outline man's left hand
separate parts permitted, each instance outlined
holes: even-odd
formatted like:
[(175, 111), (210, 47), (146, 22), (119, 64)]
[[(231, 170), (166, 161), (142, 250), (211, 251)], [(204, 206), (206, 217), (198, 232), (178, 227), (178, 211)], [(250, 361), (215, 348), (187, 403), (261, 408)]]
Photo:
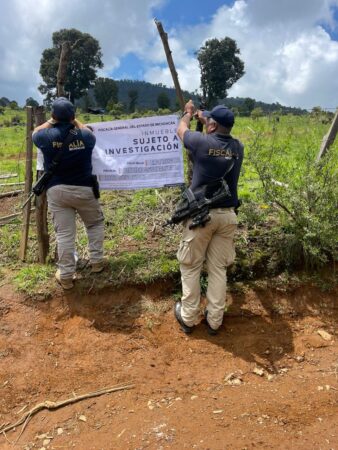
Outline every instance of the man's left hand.
[(184, 113), (187, 113), (191, 115), (192, 118), (195, 112), (195, 107), (193, 101), (190, 99), (186, 104), (184, 108)]

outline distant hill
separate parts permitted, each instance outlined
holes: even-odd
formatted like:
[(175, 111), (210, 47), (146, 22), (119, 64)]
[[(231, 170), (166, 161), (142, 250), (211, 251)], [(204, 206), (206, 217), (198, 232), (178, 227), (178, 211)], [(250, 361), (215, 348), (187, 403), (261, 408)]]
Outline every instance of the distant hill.
[[(280, 112), (284, 114), (288, 114), (289, 113), (297, 115), (306, 114), (308, 111), (305, 109), (294, 107), (283, 106), (277, 102), (271, 104), (260, 101), (255, 101), (254, 108), (260, 107), (265, 113)], [(220, 104), (224, 104), (230, 108), (237, 108), (240, 112), (247, 113), (245, 106), (245, 102), (246, 98), (236, 97), (237, 98), (230, 97), (220, 101)]]
[[(177, 102), (176, 92), (174, 88), (169, 88), (161, 84), (153, 84), (145, 81), (129, 80), (114, 80), (118, 87), (118, 101), (123, 104), (128, 108), (130, 101), (128, 93), (132, 90), (136, 90), (138, 93), (136, 104), (136, 109), (141, 110), (158, 110), (158, 103), (157, 101), (159, 94), (164, 93), (167, 95), (170, 101), (170, 109), (177, 112), (180, 108)], [(93, 89), (89, 89), (88, 94), (91, 106), (99, 107), (96, 101)], [(191, 97), (194, 101), (198, 101), (197, 96), (186, 91), (183, 91), (183, 96), (188, 101)], [(85, 108), (85, 100), (84, 97), (75, 102), (78, 107)]]
[[(118, 86), (118, 97), (120, 102), (128, 105), (130, 100), (127, 93), (131, 90), (137, 90), (138, 94), (137, 109), (158, 109), (157, 100), (158, 96), (161, 92), (165, 92), (168, 96), (170, 100), (170, 109), (179, 109), (176, 100), (176, 92), (174, 88), (169, 88), (161, 84), (153, 84), (145, 81), (127, 80), (115, 80)], [(270, 104), (259, 101), (255, 101), (255, 107), (261, 107), (265, 113), (280, 111), (285, 114), (289, 113), (298, 114), (303, 114), (307, 112), (306, 110), (300, 108), (284, 106), (278, 103), (274, 103)], [(236, 97), (236, 98), (229, 97), (220, 101), (219, 104), (224, 104), (229, 107), (235, 107), (241, 110), (245, 113), (245, 98)], [(183, 91), (183, 95), (186, 100), (191, 99), (198, 104), (199, 100), (196, 94)]]
[[(158, 105), (157, 101), (159, 93), (165, 93), (168, 97), (170, 101), (170, 109), (176, 112), (179, 108), (177, 101), (176, 93), (174, 88), (169, 88), (161, 84), (153, 84), (145, 81), (129, 80), (115, 80), (118, 87), (118, 101), (128, 107), (130, 100), (128, 95), (129, 91), (134, 90), (138, 91), (138, 96), (136, 104), (136, 109), (141, 110), (158, 110)], [(278, 103), (274, 103), (270, 104), (259, 101), (255, 101), (254, 107), (260, 107), (266, 113), (270, 113), (276, 111), (280, 112), (284, 114), (290, 113), (295, 114), (304, 114), (308, 112), (304, 109), (284, 106)], [(219, 104), (224, 104), (229, 107), (236, 108), (237, 115), (245, 115), (250, 113), (247, 109), (245, 103), (245, 98), (235, 97), (237, 98), (229, 97), (220, 101)], [(183, 91), (183, 95), (186, 100), (192, 99), (198, 106), (199, 100), (196, 94)], [(93, 90), (89, 90), (89, 95), (92, 105), (90, 106), (100, 106), (95, 101)], [(81, 99), (76, 102), (78, 106), (84, 108), (84, 100)]]
[[(128, 94), (130, 90), (138, 90), (138, 99), (136, 105), (137, 109), (149, 109), (156, 110), (158, 107), (157, 99), (159, 94), (164, 92), (168, 97), (170, 101), (170, 109), (179, 109), (176, 100), (176, 92), (174, 88), (169, 88), (161, 84), (153, 84), (145, 81), (127, 80), (115, 80), (118, 86), (118, 98), (121, 103), (128, 105), (130, 101)], [(197, 99), (196, 95), (190, 93), (186, 91), (183, 91), (183, 95), (185, 99), (189, 100), (190, 98)]]

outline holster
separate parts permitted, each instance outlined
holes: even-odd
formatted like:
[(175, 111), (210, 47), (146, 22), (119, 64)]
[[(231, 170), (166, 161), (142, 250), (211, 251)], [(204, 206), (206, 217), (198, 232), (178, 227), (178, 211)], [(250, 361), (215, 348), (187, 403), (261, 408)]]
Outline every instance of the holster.
[(95, 198), (97, 199), (101, 198), (100, 197), (99, 183), (96, 175), (92, 175), (92, 188), (94, 195)]

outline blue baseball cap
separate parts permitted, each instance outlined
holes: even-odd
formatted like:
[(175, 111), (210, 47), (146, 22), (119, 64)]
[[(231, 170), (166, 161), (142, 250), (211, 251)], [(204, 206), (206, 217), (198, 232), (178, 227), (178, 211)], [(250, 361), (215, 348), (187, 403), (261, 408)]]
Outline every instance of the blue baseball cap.
[(203, 111), (202, 115), (207, 118), (211, 118), (221, 125), (222, 126), (226, 128), (232, 127), (233, 126), (235, 121), (234, 114), (230, 109), (223, 105), (219, 105), (215, 107), (210, 111)]
[(64, 97), (58, 97), (52, 104), (52, 114), (55, 118), (57, 120), (61, 122), (68, 122), (74, 119), (75, 115), (75, 110), (74, 106), (69, 100)]

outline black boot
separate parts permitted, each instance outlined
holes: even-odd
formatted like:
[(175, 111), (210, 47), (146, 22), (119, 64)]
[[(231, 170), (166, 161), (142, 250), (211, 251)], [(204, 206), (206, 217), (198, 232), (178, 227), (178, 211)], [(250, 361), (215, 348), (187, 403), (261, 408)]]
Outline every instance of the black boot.
[(208, 334), (212, 336), (214, 336), (218, 334), (219, 330), (220, 329), (216, 329), (216, 330), (212, 328), (209, 324), (207, 319), (208, 313), (208, 312), (206, 309), (204, 316), (205, 316), (205, 320)]
[(178, 300), (175, 304), (174, 310), (174, 314), (177, 320), (180, 325), (181, 330), (185, 333), (188, 334), (192, 333), (194, 326), (187, 326), (184, 322), (181, 315), (181, 302), (179, 301)]

